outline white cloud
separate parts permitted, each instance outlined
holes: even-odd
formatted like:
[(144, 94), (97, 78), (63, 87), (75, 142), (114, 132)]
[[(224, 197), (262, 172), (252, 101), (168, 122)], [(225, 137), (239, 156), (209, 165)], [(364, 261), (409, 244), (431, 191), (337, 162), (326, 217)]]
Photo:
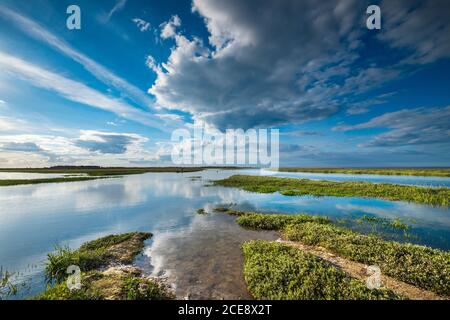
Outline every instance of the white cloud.
[(173, 15), (169, 21), (162, 24), (161, 25), (161, 38), (166, 39), (175, 37), (177, 28), (182, 25), (181, 24), (181, 20), (177, 15)]
[(132, 21), (134, 22), (141, 32), (145, 32), (149, 30), (150, 30), (151, 26), (152, 25), (148, 22), (140, 18), (134, 18)]
[(161, 68), (157, 63), (153, 56), (149, 55), (148, 54), (146, 61), (146, 66), (150, 69), (154, 71), (156, 73), (162, 72)]
[(26, 122), (22, 120), (16, 119), (9, 117), (0, 116), (0, 132), (9, 132), (17, 130), (22, 129), (26, 126)]
[(107, 23), (111, 19), (114, 14), (124, 9), (125, 6), (127, 2), (127, 0), (116, 0), (116, 2), (114, 6), (104, 18), (103, 21), (103, 23)]
[(0, 104), (6, 104), (6, 101), (0, 99)]
[[(81, 130), (77, 137), (71, 137), (56, 135), (22, 134), (16, 135), (0, 135), (0, 150), (2, 154), (2, 166), (9, 167), (19, 167), (23, 166), (32, 167), (37, 167), (63, 164), (74, 165), (96, 165), (111, 166), (132, 165), (136, 163), (147, 164), (157, 161), (159, 157), (156, 150), (152, 150), (143, 145), (150, 139), (141, 135), (132, 133), (120, 133), (105, 131), (85, 130)], [(22, 156), (24, 152), (28, 155), (26, 157)]]
[(112, 112), (122, 117), (157, 128), (164, 129), (160, 121), (154, 118), (152, 114), (139, 110), (120, 100), (106, 95), (83, 84), (54, 73), (15, 57), (9, 55), (0, 51), (0, 64), (5, 72), (9, 72), (13, 75), (28, 82), (37, 87), (52, 91), (69, 100), (96, 108)]
[[(359, 23), (358, 8), (362, 7), (361, 1), (349, 0), (338, 2), (319, 2), (310, 0), (294, 2), (284, 0), (259, 2), (256, 15), (254, 3), (245, 1), (194, 0), (192, 8), (204, 18), (210, 35), (209, 40), (212, 50), (195, 37), (191, 39), (176, 31), (182, 22), (174, 18), (162, 26), (161, 38), (174, 38), (176, 45), (169, 58), (159, 70), (150, 64), (159, 77), (148, 91), (156, 97), (159, 106), (190, 112), (196, 120), (203, 120), (221, 129), (232, 126), (246, 128), (257, 126), (269, 126), (287, 123), (296, 123), (330, 116), (340, 109), (339, 97), (357, 86), (353, 83), (343, 84), (344, 88), (329, 82), (330, 78), (336, 75), (350, 79), (365, 71), (350, 67), (357, 56), (353, 51), (358, 34), (353, 27)], [(375, 75), (367, 74), (361, 81)]]

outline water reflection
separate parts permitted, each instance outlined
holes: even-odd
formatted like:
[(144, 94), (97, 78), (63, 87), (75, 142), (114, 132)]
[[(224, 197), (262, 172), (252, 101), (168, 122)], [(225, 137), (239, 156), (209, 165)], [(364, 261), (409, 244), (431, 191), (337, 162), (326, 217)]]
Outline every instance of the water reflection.
[[(147, 271), (154, 274), (165, 274), (176, 286), (177, 293), (181, 296), (190, 294), (192, 298), (231, 298), (248, 297), (242, 279), (242, 259), (239, 245), (248, 238), (275, 238), (274, 233), (259, 233), (243, 230), (236, 225), (233, 218), (220, 214), (200, 216), (195, 213), (198, 208), (210, 209), (218, 205), (236, 203), (238, 208), (258, 211), (321, 214), (338, 218), (359, 216), (365, 214), (391, 218), (398, 217), (415, 219), (414, 229), (419, 235), (417, 242), (448, 250), (450, 235), (450, 216), (447, 208), (436, 208), (408, 203), (356, 198), (316, 197), (287, 197), (276, 194), (255, 194), (231, 188), (205, 186), (209, 180), (222, 178), (241, 172), (212, 170), (204, 172), (184, 174), (166, 173), (153, 173), (109, 179), (57, 184), (30, 185), (0, 188), (0, 264), (9, 270), (24, 271), (32, 284), (31, 295), (45, 288), (42, 272), (47, 253), (59, 242), (76, 248), (83, 242), (109, 234), (133, 231), (151, 231), (155, 237), (150, 241), (140, 262)], [(201, 179), (190, 179), (194, 176), (201, 176)]]

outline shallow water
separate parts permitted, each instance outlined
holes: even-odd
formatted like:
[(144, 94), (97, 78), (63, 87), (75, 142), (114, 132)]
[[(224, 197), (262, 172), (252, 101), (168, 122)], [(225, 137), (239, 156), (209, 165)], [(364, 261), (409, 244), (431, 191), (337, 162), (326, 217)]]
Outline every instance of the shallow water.
[(385, 183), (420, 186), (427, 187), (450, 187), (450, 178), (446, 177), (435, 177), (413, 176), (377, 175), (373, 174), (358, 174), (354, 175), (350, 174), (326, 173), (317, 173), (295, 172), (279, 172), (267, 170), (248, 170), (249, 174), (267, 175), (280, 177), (284, 177), (304, 179), (319, 180), (342, 181), (362, 181), (376, 183)]
[[(0, 265), (11, 271), (21, 272), (21, 279), (25, 279), (29, 290), (21, 290), (21, 297), (39, 292), (44, 289), (43, 268), (47, 253), (53, 250), (55, 244), (66, 244), (75, 248), (82, 243), (108, 234), (132, 231), (149, 231), (155, 235), (147, 244), (143, 255), (137, 259), (137, 264), (153, 275), (166, 276), (176, 289), (179, 299), (187, 295), (194, 299), (249, 298), (242, 277), (242, 260), (240, 244), (249, 239), (276, 239), (276, 234), (269, 232), (263, 233), (243, 230), (234, 222), (234, 218), (221, 214), (196, 215), (197, 208), (204, 208), (208, 211), (219, 205), (235, 204), (237, 208), (261, 211), (294, 213), (301, 212), (326, 215), (336, 218), (352, 218), (364, 215), (392, 218), (398, 217), (413, 222), (412, 231), (417, 237), (411, 241), (449, 250), (450, 230), (450, 211), (446, 208), (361, 198), (311, 197), (288, 197), (277, 194), (255, 194), (231, 188), (205, 186), (213, 179), (219, 179), (241, 172), (211, 170), (186, 174), (166, 173), (152, 173), (118, 178), (56, 184), (31, 185), (0, 188)], [(201, 179), (191, 179), (197, 176)]]

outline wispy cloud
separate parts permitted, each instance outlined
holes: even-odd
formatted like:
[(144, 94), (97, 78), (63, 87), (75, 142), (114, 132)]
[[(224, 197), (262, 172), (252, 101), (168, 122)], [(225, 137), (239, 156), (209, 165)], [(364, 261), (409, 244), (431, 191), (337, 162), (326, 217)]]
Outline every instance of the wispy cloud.
[[(84, 67), (89, 72), (102, 82), (119, 90), (128, 97), (143, 107), (152, 108), (153, 102), (147, 95), (146, 93), (117, 75), (77, 50), (55, 35), (47, 30), (39, 24), (32, 20), (4, 6), (0, 5), (0, 14), (15, 23), (15, 25), (28, 35), (43, 42), (64, 54)], [(113, 13), (119, 10), (120, 6), (114, 11), (110, 11)]]
[(127, 0), (117, 0), (114, 6), (109, 12), (103, 19), (103, 23), (107, 23), (112, 18), (114, 14), (124, 9), (125, 6), (127, 2)]
[(340, 125), (333, 128), (334, 131), (349, 131), (374, 128), (387, 128), (388, 132), (377, 135), (370, 141), (360, 146), (379, 147), (387, 147), (413, 145), (441, 143), (449, 145), (450, 129), (450, 106), (442, 108), (427, 108), (405, 109), (399, 111), (387, 113), (372, 119), (366, 122), (354, 125)]
[(141, 32), (145, 32), (149, 30), (150, 30), (151, 26), (152, 25), (148, 22), (140, 18), (134, 18), (132, 21), (134, 22)]
[(107, 111), (112, 112), (122, 117), (147, 125), (157, 128), (163, 129), (160, 121), (156, 121), (152, 114), (143, 111), (132, 106), (121, 100), (106, 95), (79, 82), (69, 79), (13, 56), (7, 54), (0, 51), (0, 64), (3, 70), (8, 71), (14, 76), (26, 81), (37, 87), (52, 91), (69, 100), (89, 106)]
[(28, 123), (23, 120), (4, 116), (0, 116), (0, 133), (5, 132), (10, 132), (15, 131), (19, 129), (23, 131), (27, 129), (28, 127)]

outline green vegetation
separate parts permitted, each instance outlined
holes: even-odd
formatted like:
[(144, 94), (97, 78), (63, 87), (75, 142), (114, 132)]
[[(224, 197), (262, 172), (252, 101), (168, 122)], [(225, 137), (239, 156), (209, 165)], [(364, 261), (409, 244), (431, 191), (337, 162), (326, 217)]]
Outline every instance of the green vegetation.
[(400, 299), (400, 297), (391, 291), (386, 289), (370, 290), (360, 281), (350, 277), (330, 263), (313, 255), (287, 245), (277, 243), (261, 241), (251, 241), (243, 244), (244, 264), (244, 276), (249, 290), (255, 299), (298, 300), (367, 300)]
[(227, 213), (227, 214), (237, 216), (236, 220), (239, 225), (247, 229), (260, 230), (283, 230), (287, 225), (294, 224), (298, 224), (308, 222), (313, 222), (321, 224), (326, 224), (332, 222), (326, 217), (303, 214), (284, 215), (278, 214), (264, 214), (252, 212), (248, 212), (236, 211), (231, 209), (221, 208), (217, 208), (213, 211)]
[(101, 178), (87, 177), (66, 177), (64, 178), (54, 178), (36, 179), (32, 179), (24, 180), (26, 179), (18, 180), (13, 179), (11, 180), (0, 180), (0, 187), (3, 186), (28, 185), (31, 184), (56, 183), (58, 183), (75, 182), (93, 180), (99, 179)]
[(296, 241), (308, 245), (321, 247), (344, 258), (369, 265), (378, 265), (383, 273), (410, 284), (439, 294), (450, 295), (450, 253), (423, 246), (384, 240), (374, 235), (363, 235), (346, 228), (340, 227), (333, 224), (319, 221), (309, 221), (302, 217), (294, 223), (280, 223), (280, 221), (290, 221), (293, 215), (272, 215), (240, 212), (237, 220), (238, 224), (246, 228), (266, 230), (272, 226), (274, 230), (281, 230), (285, 238), (291, 241)]
[(362, 217), (355, 219), (356, 222), (361, 224), (366, 222), (367, 223), (372, 223), (380, 226), (384, 228), (388, 228), (405, 231), (405, 233), (409, 230), (409, 226), (400, 219), (399, 218), (393, 219), (383, 218), (364, 215)]
[(309, 245), (320, 246), (342, 257), (365, 264), (379, 266), (383, 273), (410, 284), (444, 295), (450, 295), (450, 253), (427, 247), (405, 243), (386, 241), (374, 235), (362, 235), (345, 228), (335, 226), (312, 223), (307, 223), (300, 225), (290, 225), (285, 228), (284, 235), (288, 240), (300, 242)]
[(76, 265), (80, 268), (82, 272), (86, 272), (94, 270), (112, 263), (119, 263), (126, 264), (131, 263), (136, 255), (141, 251), (144, 246), (144, 241), (153, 235), (149, 233), (136, 232), (119, 235), (112, 235), (96, 240), (87, 243), (83, 245), (77, 250), (72, 250), (66, 247), (57, 247), (56, 252), (48, 254), (48, 261), (45, 270), (46, 276), (49, 282), (54, 281), (61, 282), (67, 277), (66, 270), (71, 265)]
[(16, 168), (0, 169), (0, 172), (11, 172), (30, 173), (53, 174), (85, 174), (92, 177), (103, 176), (115, 176), (139, 174), (154, 172), (174, 172), (178, 173), (185, 172), (196, 172), (204, 170), (204, 168), (196, 167), (142, 167), (99, 167), (91, 166), (93, 167), (75, 166), (57, 166), (59, 167), (43, 168)]
[(31, 299), (38, 300), (166, 300), (175, 298), (169, 289), (164, 285), (152, 279), (142, 276), (138, 270), (132, 268), (126, 269), (118, 269), (110, 270), (103, 272), (94, 271), (82, 274), (82, 287), (78, 290), (69, 290), (67, 286), (64, 282), (57, 284), (53, 287), (49, 287), (45, 292), (34, 297)]
[[(69, 182), (86, 181), (100, 178), (115, 177), (127, 175), (132, 175), (148, 173), (186, 173), (202, 171), (206, 169), (240, 169), (236, 167), (147, 167), (143, 168), (123, 167), (113, 167), (109, 168), (90, 166), (56, 166), (58, 167), (44, 168), (0, 168), (0, 172), (27, 173), (50, 174), (63, 174), (67, 176), (56, 178), (22, 179), (8, 179), (0, 180), (0, 186), (9, 186), (35, 184), (48, 183), (60, 183)], [(200, 179), (198, 177), (191, 177), (192, 181)]]
[(174, 298), (173, 294), (168, 291), (165, 287), (160, 284), (153, 281), (149, 281), (148, 279), (129, 276), (125, 278), (124, 283), (123, 289), (124, 293), (124, 298), (127, 300), (165, 300)]
[(388, 184), (380, 184), (364, 182), (346, 182), (316, 181), (305, 179), (299, 179), (259, 176), (235, 175), (223, 180), (214, 181), (215, 185), (240, 188), (250, 192), (269, 193), (279, 192), (284, 195), (289, 196), (299, 196), (303, 195), (324, 196), (351, 197), (369, 197), (397, 201), (407, 201), (433, 205), (450, 206), (450, 188), (429, 188), (412, 186)]
[(446, 177), (450, 177), (450, 168), (359, 168), (361, 169), (353, 168), (281, 168), (277, 171), (284, 172), (294, 172), (317, 173), (328, 173), (351, 174), (365, 174), (388, 175), (396, 175), (419, 176), (427, 176)]
[(0, 267), (0, 300), (2, 300), (6, 298), (17, 294), (18, 287), (10, 281), (13, 275), (13, 274), (7, 271), (8, 270), (3, 270), (3, 267)]
[(201, 208), (197, 210), (197, 214), (201, 215), (205, 215), (208, 213), (202, 208)]
[[(47, 290), (43, 293), (32, 298), (38, 300), (159, 300), (176, 298), (170, 289), (164, 284), (154, 279), (143, 276), (140, 269), (130, 266), (110, 267), (102, 272), (97, 269), (115, 265), (131, 264), (135, 257), (144, 248), (144, 241), (153, 235), (149, 233), (137, 232), (118, 235), (111, 235), (85, 243), (77, 250), (58, 247), (56, 252), (49, 254), (45, 272), (49, 282)], [(65, 282), (67, 278), (66, 270), (69, 265), (75, 265), (81, 268), (81, 288), (70, 290)]]

